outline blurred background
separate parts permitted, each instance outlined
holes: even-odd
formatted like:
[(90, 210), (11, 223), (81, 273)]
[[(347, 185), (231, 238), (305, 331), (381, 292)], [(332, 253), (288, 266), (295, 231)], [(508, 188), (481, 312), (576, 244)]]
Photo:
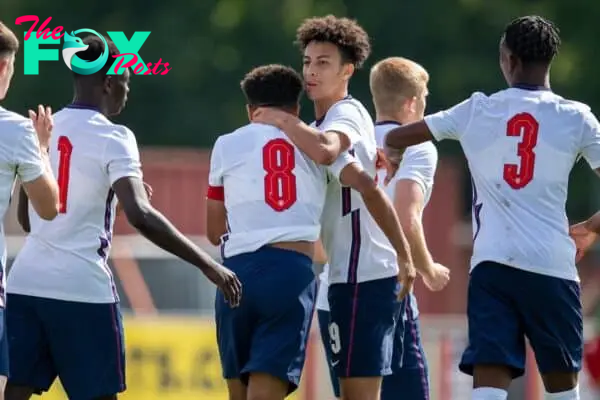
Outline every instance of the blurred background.
[[(152, 31), (139, 53), (145, 62), (169, 62), (172, 69), (166, 76), (132, 76), (128, 107), (115, 121), (134, 130), (142, 151), (145, 178), (154, 188), (153, 204), (195, 241), (218, 257), (218, 252), (205, 239), (205, 197), (210, 149), (216, 138), (247, 122), (239, 81), (250, 68), (267, 63), (281, 63), (301, 68), (299, 52), (293, 45), (296, 26), (307, 16), (331, 14), (356, 18), (372, 36), (373, 54), (363, 70), (355, 74), (350, 92), (372, 110), (368, 88), (368, 70), (376, 60), (389, 56), (405, 56), (427, 67), (431, 77), (428, 113), (456, 104), (477, 90), (489, 93), (506, 87), (498, 67), (498, 43), (505, 24), (519, 15), (540, 14), (553, 20), (561, 27), (562, 47), (551, 74), (554, 91), (599, 108), (597, 69), (600, 59), (597, 42), (600, 3), (589, 0), (501, 0), (423, 0), (419, 1), (361, 0), (105, 0), (101, 2), (21, 0), (1, 0), (0, 7), (2, 20), (22, 38), (32, 23), (17, 26), (14, 19), (23, 15), (39, 15), (40, 23), (51, 15), (50, 30), (59, 25), (70, 31), (87, 27), (99, 32), (124, 31), (128, 38), (136, 31)], [(128, 392), (122, 398), (131, 400), (176, 399), (226, 399), (212, 325), (214, 288), (194, 268), (169, 256), (138, 236), (121, 216), (117, 222), (111, 265), (117, 277), (126, 320)], [(469, 398), (471, 380), (457, 372), (457, 362), (466, 340), (465, 304), (471, 239), (470, 213), (471, 197), (470, 178), (459, 145), (442, 142), (434, 194), (425, 214), (428, 241), (436, 260), (452, 268), (452, 283), (442, 293), (430, 294), (419, 284), (417, 289), (423, 320), (423, 332), (430, 369), (432, 399), (449, 400)], [(71, 74), (62, 61), (40, 63), (39, 75), (24, 75), (22, 50), (18, 57), (14, 80), (4, 107), (24, 114), (38, 103), (51, 105), (55, 110), (69, 103), (72, 97)], [(598, 209), (599, 182), (582, 162), (573, 171), (567, 210), (571, 221), (582, 220)], [(301, 390), (293, 398), (307, 400), (323, 400), (331, 398), (320, 342), (315, 330)], [(593, 335), (597, 292), (597, 255), (592, 253), (580, 264), (589, 321), (585, 334)], [(538, 400), (542, 392), (536, 373), (514, 383), (510, 399)], [(19, 251), (23, 238), (12, 209), (6, 223), (11, 258)], [(583, 398), (594, 398), (585, 375), (582, 384)], [(43, 398), (64, 399), (60, 386)], [(302, 116), (310, 122), (312, 108), (305, 100)]]

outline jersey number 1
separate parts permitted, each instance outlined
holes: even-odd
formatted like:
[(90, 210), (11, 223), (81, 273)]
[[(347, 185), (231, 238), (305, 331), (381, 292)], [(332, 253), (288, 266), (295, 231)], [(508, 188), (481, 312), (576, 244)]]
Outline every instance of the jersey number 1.
[(296, 181), (296, 177), (293, 173), (295, 166), (295, 151), (293, 145), (284, 139), (279, 138), (268, 141), (263, 148), (263, 168), (266, 173), (264, 180), (264, 190), (265, 202), (274, 210), (278, 212), (284, 211), (292, 206), (297, 201)]
[(58, 139), (58, 149), (59, 155), (58, 172), (59, 200), (60, 204), (59, 213), (63, 214), (67, 212), (67, 202), (68, 190), (70, 175), (70, 165), (73, 146), (68, 137), (64, 136), (60, 136)]
[(520, 160), (520, 164), (504, 164), (503, 177), (506, 183), (515, 190), (521, 189), (528, 185), (532, 180), (534, 175), (535, 157), (534, 149), (537, 144), (539, 125), (538, 121), (529, 113), (519, 113), (514, 116), (508, 121), (506, 135), (510, 137), (522, 137), (517, 148), (517, 154)]

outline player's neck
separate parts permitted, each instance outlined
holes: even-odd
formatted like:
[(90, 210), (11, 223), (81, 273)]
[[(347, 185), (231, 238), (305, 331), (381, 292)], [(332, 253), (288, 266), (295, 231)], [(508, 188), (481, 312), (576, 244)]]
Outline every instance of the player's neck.
[(89, 96), (83, 95), (76, 93), (72, 101), (72, 104), (75, 105), (86, 107), (91, 109), (95, 109), (102, 114), (107, 115), (107, 108), (102, 99), (99, 99), (95, 96)]
[(534, 87), (546, 89), (550, 89), (550, 79), (549, 74), (540, 74), (539, 71), (532, 71), (532, 73), (528, 73), (524, 72), (514, 78), (512, 86), (514, 87), (520, 85), (523, 86)]
[(315, 99), (314, 104), (315, 118), (318, 120), (322, 119), (331, 107), (336, 103), (342, 100), (348, 96), (347, 90), (344, 92), (332, 97), (316, 100)]
[(411, 116), (405, 115), (402, 113), (381, 113), (377, 112), (375, 121), (376, 123), (391, 122), (395, 122), (403, 125), (418, 121)]

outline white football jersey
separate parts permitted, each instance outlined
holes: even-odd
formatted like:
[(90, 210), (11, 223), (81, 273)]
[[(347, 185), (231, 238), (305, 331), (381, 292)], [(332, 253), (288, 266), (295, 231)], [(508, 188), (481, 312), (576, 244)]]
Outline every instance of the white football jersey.
[[(342, 187), (338, 181), (331, 181), (327, 188), (327, 197), (323, 214), (321, 238), (329, 260), (329, 283), (356, 283), (396, 276), (398, 272), (396, 253), (385, 236), (371, 216), (359, 193), (348, 187)], [(315, 127), (322, 131), (335, 131), (347, 135), (351, 142), (351, 152), (367, 173), (375, 179), (377, 151), (373, 122), (367, 110), (358, 100), (348, 97), (334, 104), (327, 112), (323, 119), (314, 123)], [(332, 166), (336, 171), (340, 170), (336, 160)]]
[[(227, 212), (228, 233), (222, 237), (222, 256), (229, 257), (243, 253), (253, 252), (267, 244), (285, 241), (315, 241), (319, 239), (320, 219), (323, 210), (327, 183), (325, 170), (317, 165), (295, 147), (279, 129), (268, 125), (252, 123), (218, 138), (212, 150), (209, 177), (209, 199), (212, 193), (222, 193), (223, 198)], [(354, 160), (348, 154), (340, 164), (344, 166)]]
[[(17, 175), (22, 182), (30, 182), (42, 176), (45, 166), (42, 160), (37, 135), (29, 119), (0, 107), (0, 131), (2, 135), (0, 139), (0, 218), (4, 218), (12, 197), (16, 179)], [(7, 252), (3, 224), (0, 222), (0, 307), (5, 307), (5, 294), (6, 282), (5, 271), (7, 260)]]
[[(385, 171), (378, 171), (378, 180), (379, 184), (393, 202), (395, 200), (396, 188), (396, 183), (402, 179), (406, 179), (411, 180), (419, 184), (423, 191), (426, 206), (430, 198), (433, 187), (435, 172), (437, 167), (438, 155), (435, 145), (431, 142), (427, 142), (408, 147), (405, 151), (399, 168), (396, 175), (389, 185), (384, 186)], [(329, 309), (327, 297), (328, 285), (327, 279), (329, 268), (327, 264), (320, 276), (320, 283), (319, 292), (317, 298), (317, 309), (328, 311)], [(400, 124), (390, 121), (386, 121), (375, 124), (375, 136), (378, 147), (383, 148), (385, 134)], [(413, 316), (418, 316), (418, 308), (416, 303), (416, 299), (412, 295), (411, 300), (413, 311)]]
[(600, 125), (588, 106), (581, 103), (565, 99), (547, 90), (513, 87), (488, 96), (476, 91), (470, 98), (451, 108), (426, 117), (425, 121), (436, 140), (450, 139), (459, 140), (467, 159), (473, 182), (473, 231), (474, 245), (471, 268), (484, 261), (492, 261), (531, 272), (575, 281), (579, 280), (575, 262), (575, 245), (568, 233), (569, 226), (565, 209), (570, 171), (581, 154), (593, 169), (600, 167)]
[(70, 301), (93, 303), (115, 303), (118, 299), (113, 277), (107, 263), (111, 242), (117, 200), (112, 189), (113, 183), (122, 177), (142, 177), (138, 146), (134, 134), (126, 127), (114, 124), (96, 110), (77, 106), (70, 106), (55, 114), (53, 135), (50, 150), (52, 168), (59, 182), (61, 208), (58, 216), (52, 221), (43, 221), (29, 208), (31, 231), (15, 260), (8, 278), (9, 292), (19, 294)]

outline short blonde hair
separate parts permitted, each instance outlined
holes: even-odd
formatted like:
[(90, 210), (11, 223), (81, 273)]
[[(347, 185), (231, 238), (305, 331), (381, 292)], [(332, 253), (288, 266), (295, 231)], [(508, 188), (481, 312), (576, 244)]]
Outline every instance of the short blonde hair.
[(16, 36), (7, 26), (0, 22), (0, 57), (8, 55), (12, 53), (16, 53), (19, 48), (19, 42)]
[(400, 57), (389, 57), (378, 62), (371, 68), (370, 75), (370, 88), (374, 104), (378, 112), (391, 112), (397, 110), (401, 105), (402, 101), (409, 98), (421, 96), (426, 89), (429, 79), (429, 75), (423, 66), (411, 60)]

